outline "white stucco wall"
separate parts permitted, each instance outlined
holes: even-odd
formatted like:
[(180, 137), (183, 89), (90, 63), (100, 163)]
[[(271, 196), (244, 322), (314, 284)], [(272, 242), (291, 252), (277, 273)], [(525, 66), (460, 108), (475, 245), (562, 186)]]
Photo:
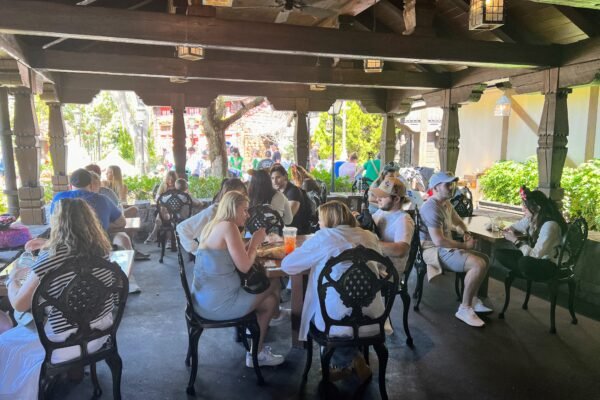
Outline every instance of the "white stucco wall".
[[(484, 170), (500, 158), (500, 154), (502, 134), (502, 118), (493, 116), (494, 105), (502, 94), (499, 90), (493, 89), (485, 92), (479, 102), (462, 106), (459, 110), (459, 121), (461, 133), (459, 158), (456, 173), (460, 176)], [(513, 95), (513, 99), (523, 110), (524, 114), (519, 116), (514, 107), (509, 118), (509, 128), (507, 152), (507, 160), (523, 161), (536, 154), (537, 144), (537, 127), (540, 121), (544, 102), (544, 96), (540, 94)], [(591, 88), (587, 87), (575, 88), (568, 98), (569, 128), (568, 149), (568, 165), (577, 165), (584, 162), (586, 136), (588, 127), (588, 120), (589, 104)], [(597, 116), (594, 152), (594, 158), (600, 157), (600, 121)], [(596, 114), (600, 117), (600, 104)]]

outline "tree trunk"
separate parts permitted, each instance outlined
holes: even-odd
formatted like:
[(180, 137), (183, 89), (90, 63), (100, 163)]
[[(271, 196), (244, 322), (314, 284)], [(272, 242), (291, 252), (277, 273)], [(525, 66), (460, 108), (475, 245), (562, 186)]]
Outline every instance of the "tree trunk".
[[(140, 127), (136, 125), (135, 117), (135, 105), (133, 108), (133, 112), (130, 106), (130, 102), (127, 96), (128, 92), (120, 91), (111, 91), (111, 95), (116, 104), (120, 112), (123, 125), (125, 129), (131, 138), (134, 145), (134, 149), (135, 165), (137, 170), (143, 174), (146, 172), (142, 170), (142, 153), (145, 152), (146, 141), (142, 147), (141, 135), (139, 131)], [(143, 122), (141, 128), (143, 133), (148, 125), (148, 119)], [(135, 100), (137, 107), (137, 96)], [(137, 95), (132, 93), (133, 97)], [(148, 164), (146, 156), (146, 165)]]
[(264, 102), (265, 97), (257, 97), (247, 103), (243, 103), (243, 107), (238, 111), (224, 120), (225, 108), (223, 98), (217, 97), (208, 107), (202, 110), (202, 121), (205, 135), (207, 139), (209, 151), (209, 157), (211, 164), (211, 176), (226, 177), (228, 170), (228, 163), (226, 149), (225, 132), (228, 127), (251, 110)]

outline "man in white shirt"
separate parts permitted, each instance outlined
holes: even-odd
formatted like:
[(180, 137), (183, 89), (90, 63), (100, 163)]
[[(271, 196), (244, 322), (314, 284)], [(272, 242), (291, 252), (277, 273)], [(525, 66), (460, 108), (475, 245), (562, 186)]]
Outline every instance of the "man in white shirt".
[(406, 188), (402, 182), (396, 178), (386, 178), (378, 188), (372, 189), (372, 192), (377, 198), (379, 210), (373, 214), (373, 219), (380, 233), (381, 245), (384, 255), (389, 256), (400, 275), (405, 269), (414, 230), (414, 220), (402, 209), (403, 205), (407, 200), (406, 195)]

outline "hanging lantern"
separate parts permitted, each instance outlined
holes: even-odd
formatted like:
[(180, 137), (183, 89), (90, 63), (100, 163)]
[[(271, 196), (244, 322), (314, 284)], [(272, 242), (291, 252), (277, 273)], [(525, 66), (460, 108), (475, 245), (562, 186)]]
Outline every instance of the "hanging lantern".
[(502, 95), (496, 103), (494, 110), (494, 115), (500, 117), (506, 117), (510, 116), (511, 110), (511, 102), (509, 98), (505, 95)]
[(204, 58), (204, 50), (202, 47), (182, 46), (177, 46), (177, 57), (183, 59), (191, 61), (195, 61), (200, 60)]
[(379, 59), (365, 59), (364, 62), (364, 72), (367, 73), (381, 73), (383, 69), (383, 64), (384, 64), (383, 60)]
[(505, 22), (505, 11), (504, 0), (471, 0), (469, 15), (469, 30), (492, 30), (503, 25)]

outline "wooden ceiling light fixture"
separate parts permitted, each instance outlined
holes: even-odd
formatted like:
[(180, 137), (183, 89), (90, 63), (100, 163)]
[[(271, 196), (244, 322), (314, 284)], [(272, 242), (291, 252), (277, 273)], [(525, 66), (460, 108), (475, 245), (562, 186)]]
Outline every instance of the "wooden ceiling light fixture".
[(504, 0), (471, 0), (469, 14), (469, 30), (492, 30), (501, 26), (505, 23), (505, 15), (506, 17)]
[(319, 91), (324, 91), (327, 89), (326, 85), (318, 84), (311, 84), (310, 86), (310, 90), (312, 91), (321, 92)]
[(177, 57), (183, 59), (190, 61), (195, 61), (200, 60), (204, 58), (204, 48), (200, 47), (184, 46), (177, 46)]
[(367, 73), (381, 73), (383, 69), (383, 67), (384, 61), (380, 59), (366, 59), (365, 58), (363, 68), (364, 66), (364, 72)]

